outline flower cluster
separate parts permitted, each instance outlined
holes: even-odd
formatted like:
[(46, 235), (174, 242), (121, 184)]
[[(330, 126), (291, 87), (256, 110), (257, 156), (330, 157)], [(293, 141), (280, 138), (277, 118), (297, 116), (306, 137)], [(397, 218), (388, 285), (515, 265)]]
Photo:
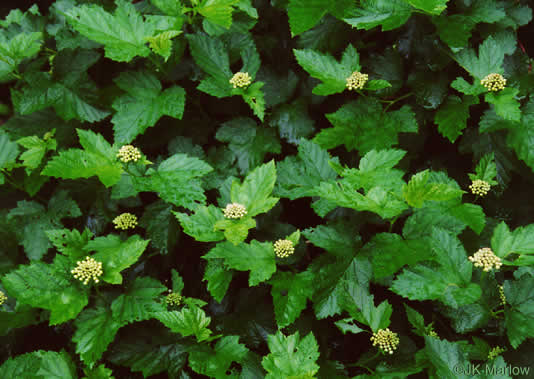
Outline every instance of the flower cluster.
[(245, 206), (238, 203), (231, 203), (226, 205), (226, 207), (223, 212), (224, 213), (224, 217), (230, 219), (239, 219), (245, 216), (247, 213)]
[(470, 184), (469, 188), (473, 194), (477, 195), (482, 196), (486, 195), (489, 191), (491, 187), (489, 183), (485, 181), (477, 179), (478, 180), (473, 180), (471, 186)]
[(137, 224), (137, 217), (134, 215), (130, 213), (123, 213), (118, 216), (114, 218), (112, 222), (115, 224), (115, 228), (118, 229), (126, 230), (130, 228), (135, 228)]
[(485, 272), (489, 271), (494, 268), (497, 270), (502, 266), (502, 262), (500, 258), (494, 254), (494, 252), (489, 248), (481, 248), (472, 256), (468, 257), (469, 260), (474, 263), (474, 267), (482, 267)]
[(495, 73), (491, 73), (481, 80), (481, 84), (489, 90), (495, 92), (495, 91), (499, 91), (505, 88), (506, 84), (506, 80), (501, 74)]
[(488, 359), (491, 360), (495, 359), (498, 356), (502, 353), (506, 351), (507, 350), (496, 345), (488, 354)]
[(141, 155), (140, 150), (131, 145), (123, 145), (119, 150), (117, 154), (117, 157), (121, 162), (126, 163), (132, 161), (137, 162), (141, 157)]
[(165, 300), (167, 305), (170, 306), (176, 306), (180, 305), (182, 300), (182, 296), (178, 293), (171, 292), (166, 296)]
[(367, 74), (363, 74), (357, 71), (354, 71), (346, 80), (346, 87), (350, 90), (355, 90), (362, 89), (367, 81), (368, 80), (368, 76)]
[(504, 289), (502, 285), (499, 285), (499, 295), (501, 303), (502, 306), (506, 305), (506, 297), (504, 293)]
[(7, 297), (2, 290), (1, 292), (0, 290), (0, 305), (3, 305), (7, 299)]
[(292, 241), (285, 239), (284, 240), (280, 239), (274, 243), (274, 251), (276, 256), (280, 258), (285, 258), (293, 254), (295, 249)]
[(248, 72), (242, 73), (244, 72), (237, 72), (229, 81), (233, 86), (233, 88), (244, 88), (248, 86), (252, 83), (252, 79)]
[(426, 327), (426, 334), (431, 337), (440, 339), (439, 338), (438, 334), (436, 333), (433, 327), (432, 323)]
[(77, 262), (77, 266), (71, 271), (73, 277), (81, 281), (86, 285), (92, 278), (97, 284), (99, 281), (99, 277), (103, 274), (102, 267), (102, 263), (97, 261), (93, 258), (88, 256), (83, 260)]
[(400, 341), (397, 334), (389, 330), (389, 328), (384, 329), (377, 330), (379, 331), (374, 333), (370, 339), (374, 346), (378, 345), (379, 349), (392, 355), (395, 349), (396, 350), (398, 346)]

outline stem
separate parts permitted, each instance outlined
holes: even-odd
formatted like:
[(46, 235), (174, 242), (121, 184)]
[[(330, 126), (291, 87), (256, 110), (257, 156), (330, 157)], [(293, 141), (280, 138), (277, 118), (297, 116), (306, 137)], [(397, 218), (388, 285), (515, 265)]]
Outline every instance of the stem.
[(404, 95), (399, 97), (399, 98), (389, 101), (386, 101), (390, 103), (385, 107), (385, 108), (383, 112), (386, 113), (389, 108), (390, 107), (397, 102), (404, 99), (409, 97), (413, 95), (413, 93), (411, 92), (409, 93)]
[(129, 164), (127, 162), (126, 166), (123, 166), (124, 171), (130, 175), (132, 176), (139, 177), (143, 177), (143, 175), (139, 175), (135, 174), (129, 170), (127, 165)]

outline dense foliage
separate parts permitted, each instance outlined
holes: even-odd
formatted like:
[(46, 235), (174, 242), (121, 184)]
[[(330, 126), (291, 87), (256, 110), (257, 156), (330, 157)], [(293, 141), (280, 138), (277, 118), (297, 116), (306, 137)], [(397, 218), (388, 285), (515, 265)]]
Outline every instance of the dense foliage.
[(531, 197), (534, 180), (534, 76), (529, 52), (533, 43), (532, 4), (526, 0), (59, 0), (18, 9), (3, 9), (0, 27), (1, 124), (0, 129), (0, 332), (2, 339), (0, 378), (306, 378), (399, 378), (411, 376), (438, 378), (510, 378), (527, 367), (534, 352), (534, 203)]

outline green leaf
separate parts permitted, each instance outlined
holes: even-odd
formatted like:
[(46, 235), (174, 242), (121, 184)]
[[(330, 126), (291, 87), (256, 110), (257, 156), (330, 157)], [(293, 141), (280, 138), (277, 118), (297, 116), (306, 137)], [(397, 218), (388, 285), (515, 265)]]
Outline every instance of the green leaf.
[(162, 11), (168, 15), (177, 17), (181, 17), (182, 13), (183, 6), (180, 0), (151, 0), (151, 3)]
[(262, 82), (255, 82), (244, 90), (238, 88), (233, 90), (232, 93), (236, 92), (240, 94), (245, 102), (249, 105), (255, 115), (263, 122), (264, 120), (265, 103), (263, 91), (262, 93), (261, 89), (265, 83)]
[(186, 215), (188, 214), (172, 211), (172, 212), (180, 222), (184, 232), (198, 241), (203, 242), (217, 242), (224, 239), (224, 235), (221, 231), (215, 230), (215, 224), (219, 221), (224, 220), (223, 214), (220, 208), (218, 208), (213, 205), (209, 205), (208, 207), (204, 206), (200, 206), (195, 209), (195, 213), (191, 215)]
[(411, 300), (438, 300), (454, 308), (474, 302), (480, 298), (482, 291), (478, 284), (470, 283), (473, 265), (468, 261), (466, 252), (458, 239), (443, 229), (433, 228), (432, 233), (432, 239), (431, 244), (435, 253), (436, 264), (420, 264), (405, 270), (396, 278), (391, 287), (392, 291)]
[(267, 342), (269, 347), (270, 353), (262, 359), (262, 366), (268, 373), (265, 378), (270, 379), (290, 377), (309, 378), (314, 377), (320, 367), (315, 363), (319, 357), (318, 345), (314, 336), (311, 332), (305, 337), (301, 339), (298, 331), (291, 335), (286, 336), (279, 331), (274, 335), (268, 335)]
[(298, 62), (312, 77), (319, 79), (323, 82), (315, 87), (312, 92), (317, 95), (325, 96), (342, 92), (346, 89), (346, 80), (354, 71), (358, 71), (362, 68), (359, 63), (359, 57), (353, 46), (349, 44), (346, 49), (343, 56), (352, 58), (342, 59), (341, 63), (338, 63), (335, 58), (328, 54), (324, 54), (316, 51), (307, 49), (301, 50), (294, 49), (293, 51)]
[(326, 262), (322, 259), (318, 259), (309, 269), (315, 276), (315, 284), (317, 287), (313, 299), (315, 313), (317, 318), (321, 319), (341, 313), (346, 291), (345, 284), (347, 282), (357, 283), (360, 288), (368, 291), (369, 286), (369, 282), (372, 276), (372, 267), (369, 261), (365, 258), (358, 257), (350, 260), (343, 260), (332, 263)]
[(402, 26), (410, 18), (412, 10), (410, 6), (403, 0), (362, 0), (358, 6), (343, 20), (353, 27), (360, 29), (369, 30), (377, 26), (381, 25), (383, 31), (391, 30)]
[[(433, 225), (447, 230), (456, 235), (460, 234), (467, 225), (478, 234), (482, 233), (485, 223), (485, 216), (481, 206), (461, 202), (461, 197), (458, 198), (443, 202), (428, 202), (424, 204), (422, 208), (414, 209), (413, 213), (406, 221), (403, 230), (404, 237), (408, 239), (415, 239), (424, 236), (429, 236)], [(442, 172), (432, 172), (432, 182), (441, 183), (460, 189), (457, 183)]]
[(217, 130), (215, 137), (219, 141), (228, 143), (228, 148), (233, 152), (237, 159), (237, 164), (242, 174), (248, 173), (253, 168), (261, 164), (268, 153), (280, 153), (282, 148), (274, 130), (258, 126), (252, 119), (239, 117), (224, 123)]
[(168, 254), (176, 244), (179, 235), (176, 229), (176, 223), (173, 219), (172, 213), (172, 206), (162, 201), (156, 201), (146, 207), (142, 217), (139, 222), (140, 225), (146, 229), (147, 235), (151, 241), (151, 246), (159, 250), (163, 254)]
[(446, 3), (450, 0), (404, 0), (414, 7), (432, 15), (438, 15), (444, 11), (447, 7)]
[(461, 135), (463, 130), (467, 127), (467, 120), (469, 117), (469, 106), (477, 104), (479, 102), (477, 97), (465, 96), (462, 99), (456, 96), (451, 95), (447, 99), (446, 103), (437, 111), (434, 120), (438, 127), (439, 132), (453, 144), (460, 135)]
[(315, 26), (328, 11), (328, 3), (323, 0), (290, 0), (287, 10), (288, 11), (289, 21), (292, 37), (293, 37)]
[(256, 221), (249, 217), (245, 217), (238, 220), (229, 220), (225, 219), (216, 222), (214, 226), (215, 230), (223, 230), (225, 238), (230, 242), (235, 245), (237, 245), (246, 240), (249, 230), (256, 227)]
[(38, 350), (33, 352), (9, 358), (0, 367), (0, 376), (4, 378), (28, 378), (73, 379), (77, 378), (76, 372), (76, 368), (70, 356), (64, 351), (59, 352)]
[(343, 257), (346, 256), (352, 256), (359, 245), (361, 239), (357, 232), (349, 224), (342, 222), (338, 222), (338, 223), (326, 225), (319, 225), (314, 228), (309, 228), (303, 231), (303, 235), (313, 244), (337, 256)]
[(73, 379), (77, 378), (76, 370), (76, 366), (69, 355), (64, 350), (59, 353), (51, 351), (44, 352), (40, 351), (33, 354), (41, 359), (40, 366), (36, 376), (40, 377), (54, 379), (54, 378), (61, 379)]
[(90, 368), (93, 368), (96, 362), (100, 359), (110, 343), (113, 341), (117, 332), (122, 325), (119, 321), (113, 318), (111, 310), (100, 306), (93, 308), (87, 309), (78, 316), (75, 321), (76, 330), (72, 338), (76, 345), (76, 353), (80, 355), (81, 360)]
[(471, 376), (457, 369), (460, 368), (468, 370), (470, 363), (466, 355), (460, 347), (459, 343), (456, 343), (427, 336), (425, 339), (425, 355), (434, 367), (436, 371), (437, 376), (443, 378), (467, 378)]
[[(378, 150), (388, 148), (398, 143), (398, 132), (417, 132), (418, 127), (415, 115), (407, 104), (396, 111), (384, 113), (381, 104), (374, 98), (358, 98), (358, 100), (347, 103), (335, 112), (326, 115), (328, 119), (335, 127), (323, 129), (314, 137), (313, 141), (326, 149), (331, 149), (341, 145), (345, 146), (348, 151), (357, 150), (364, 154), (374, 149)], [(375, 127), (380, 124), (380, 128)]]
[(370, 191), (373, 187), (380, 187), (400, 195), (400, 189), (406, 184), (402, 178), (406, 174), (402, 171), (397, 169), (392, 168), (399, 163), (406, 153), (404, 150), (394, 149), (375, 150), (373, 149), (364, 155), (359, 163), (359, 169), (347, 168), (340, 173), (345, 179), (340, 182), (344, 185), (346, 183), (356, 189), (362, 188), (366, 191)]
[(156, 29), (155, 24), (144, 21), (142, 16), (138, 13), (133, 4), (123, 0), (118, 0), (114, 14), (110, 14), (101, 7), (93, 4), (76, 7), (71, 9), (65, 13), (66, 18), (75, 30), (90, 39), (104, 45), (106, 57), (119, 62), (128, 62), (137, 56), (146, 57), (150, 54), (150, 50), (146, 45), (146, 37), (150, 37), (154, 35)]
[(211, 332), (208, 328), (209, 323), (210, 325), (211, 318), (207, 316), (203, 310), (195, 306), (191, 307), (183, 307), (182, 311), (162, 312), (156, 313), (154, 317), (160, 321), (174, 333), (179, 333), (185, 337), (194, 335), (199, 343), (210, 338)]
[(499, 183), (495, 181), (497, 174), (497, 170), (494, 153), (493, 152), (485, 155), (481, 158), (475, 170), (476, 174), (468, 174), (471, 180), (481, 180), (485, 181), (491, 185), (495, 185)]
[(205, 255), (202, 258), (207, 259), (222, 258), (227, 266), (236, 270), (243, 271), (250, 271), (249, 286), (255, 286), (269, 279), (276, 270), (276, 265), (273, 244), (269, 242), (265, 242), (261, 243), (253, 239), (250, 244), (244, 243), (237, 245), (227, 242), (220, 242)]
[(141, 372), (144, 377), (148, 377), (163, 372), (167, 372), (177, 378), (186, 362), (188, 346), (182, 340), (177, 343), (176, 335), (168, 335), (167, 330), (164, 334), (158, 330), (150, 329), (139, 329), (124, 336), (115, 343), (113, 348), (109, 353), (109, 360), (115, 364), (128, 367), (134, 372)]
[(148, 169), (144, 178), (134, 184), (138, 191), (152, 191), (157, 192), (161, 199), (172, 204), (190, 209), (194, 209), (200, 204), (204, 203), (206, 199), (201, 181), (197, 178), (205, 175), (213, 170), (211, 166), (202, 160), (183, 154), (176, 154), (161, 162), (156, 171), (152, 168)]
[(341, 331), (344, 335), (348, 332), (352, 333), (353, 334), (358, 334), (362, 332), (365, 332), (365, 330), (361, 328), (354, 324), (354, 320), (351, 318), (346, 318), (335, 322), (335, 324)]
[(508, 133), (507, 140), (507, 145), (514, 149), (519, 159), (523, 160), (534, 172), (534, 151), (532, 147), (532, 141), (534, 141), (534, 99), (531, 99), (523, 108), (523, 115), (520, 123), (515, 123)]
[(119, 77), (114, 80), (118, 87), (127, 92), (127, 93), (116, 98), (113, 103), (113, 107), (116, 112), (111, 120), (114, 126), (114, 132), (115, 142), (121, 144), (126, 144), (131, 142), (139, 135), (144, 133), (148, 127), (154, 126), (159, 119), (165, 115), (176, 118), (181, 119), (184, 111), (185, 101), (185, 92), (183, 88), (178, 86), (173, 86), (162, 91), (162, 86), (158, 79), (152, 73), (146, 72), (135, 72), (127, 71), (121, 73)]
[(272, 285), (271, 294), (273, 298), (275, 316), (278, 328), (282, 329), (294, 322), (306, 307), (307, 303), (307, 299), (311, 299), (314, 289), (312, 285), (314, 278), (310, 271), (306, 271), (296, 274), (289, 272), (278, 272), (268, 281)]
[(270, 119), (269, 124), (278, 128), (280, 137), (292, 144), (298, 145), (301, 138), (308, 138), (314, 131), (314, 120), (309, 116), (306, 103), (301, 100), (297, 100), (290, 104), (283, 104), (274, 111)]
[(149, 48), (155, 53), (163, 57), (166, 62), (170, 58), (173, 44), (172, 41), (173, 38), (181, 34), (181, 31), (174, 30), (170, 30), (162, 33), (160, 33), (153, 37), (148, 37), (146, 38), (149, 43)]
[(425, 201), (444, 201), (461, 197), (464, 192), (456, 187), (448, 185), (444, 183), (428, 182), (431, 178), (429, 170), (425, 170), (412, 176), (412, 177), (408, 183), (403, 189), (403, 197), (409, 205), (416, 208), (420, 208)]
[(216, 301), (220, 303), (224, 297), (227, 291), (233, 276), (232, 270), (226, 270), (223, 263), (223, 259), (209, 259), (204, 274), (203, 281), (207, 281), (207, 288), (211, 295)]
[(121, 295), (115, 299), (111, 305), (112, 316), (114, 320), (120, 323), (121, 325), (133, 322), (147, 320), (153, 317), (154, 313), (165, 311), (165, 306), (155, 300), (164, 292), (168, 289), (158, 281), (149, 277), (137, 277), (128, 289), (126, 293)]
[(24, 59), (32, 57), (40, 51), (43, 41), (43, 33), (39, 32), (23, 32), (15, 35), (8, 39), (4, 33), (0, 34), (0, 82), (11, 80), (16, 78), (17, 67)]
[[(19, 153), (19, 149), (17, 143), (11, 141), (7, 133), (0, 131), (0, 169), (8, 168), (8, 169), (12, 167), (16, 160)], [(0, 177), (1, 177), (0, 184), (4, 183), (3, 182), (3, 173)]]
[(283, 161), (278, 163), (276, 193), (281, 196), (290, 198), (292, 200), (303, 197), (313, 196), (315, 192), (314, 188), (319, 185), (322, 181), (327, 181), (337, 178), (336, 173), (329, 164), (330, 159), (337, 164), (339, 161), (337, 157), (332, 159), (329, 153), (314, 143), (304, 139), (299, 140), (298, 157), (286, 157)]
[(472, 84), (469, 84), (464, 78), (458, 77), (451, 83), (451, 87), (466, 95), (478, 96), (486, 91), (485, 87), (480, 84), (480, 82), (476, 81)]
[(21, 90), (11, 89), (11, 95), (15, 110), (23, 116), (52, 106), (56, 113), (63, 119), (67, 121), (75, 119), (92, 123), (103, 119), (108, 116), (109, 112), (101, 110), (98, 106), (93, 105), (96, 96), (98, 96), (95, 83), (91, 81), (85, 69), (98, 60), (99, 54), (92, 52), (86, 53), (80, 52), (79, 54), (73, 53), (63, 53), (54, 60), (58, 64), (66, 65), (66, 61), (78, 68), (70, 73), (57, 74), (58, 81), (54, 81), (49, 73), (41, 72), (30, 72), (24, 76), (25, 85)]
[(406, 313), (407, 318), (410, 323), (413, 327), (414, 331), (417, 335), (422, 336), (426, 335), (426, 329), (424, 321), (424, 317), (418, 312), (412, 308), (405, 304), (404, 305), (404, 306)]
[(504, 222), (502, 222), (494, 229), (491, 241), (492, 249), (497, 256), (501, 258), (505, 258), (511, 254), (516, 254), (520, 255), (527, 254), (534, 254), (534, 224), (516, 228), (512, 233)]
[(150, 240), (143, 240), (137, 235), (132, 236), (123, 241), (116, 235), (110, 235), (103, 237), (98, 237), (92, 240), (85, 246), (84, 250), (88, 252), (91, 251), (97, 251), (92, 257), (97, 261), (102, 262), (103, 268), (103, 273), (101, 280), (111, 284), (122, 284), (122, 277), (120, 272), (134, 264), (139, 258), (146, 248)]
[(374, 296), (369, 294), (364, 288), (353, 282), (345, 282), (345, 291), (342, 302), (342, 308), (348, 311), (351, 317), (362, 323), (367, 325), (371, 328), (373, 332), (377, 332), (378, 330), (387, 328), (390, 324), (390, 319), (393, 309), (387, 300), (382, 302), (378, 307), (375, 307), (374, 302)]
[(112, 370), (107, 368), (106, 368), (104, 364), (100, 364), (102, 365), (97, 366), (92, 369), (84, 369), (84, 373), (86, 376), (82, 379), (115, 379), (115, 378), (112, 374)]
[(67, 229), (58, 229), (45, 231), (46, 235), (59, 252), (74, 259), (78, 260), (86, 255), (83, 249), (93, 236), (93, 233), (86, 227), (82, 233), (75, 229), (71, 230)]
[(61, 220), (64, 218), (73, 218), (81, 215), (81, 212), (75, 201), (71, 199), (65, 190), (59, 190), (50, 198), (47, 212), (42, 205), (36, 202), (21, 201), (17, 202), (17, 207), (10, 210), (7, 216), (8, 220), (17, 226), (16, 233), (20, 243), (24, 248), (26, 255), (32, 260), (40, 260), (46, 253), (51, 246), (45, 231), (61, 228)]
[(172, 277), (172, 292), (179, 293), (181, 293), (184, 287), (184, 283), (183, 279), (177, 271), (173, 269), (171, 269)]
[(500, 21), (506, 17), (506, 13), (502, 3), (495, 0), (477, 0), (472, 2), (470, 8), (466, 10), (463, 14), (458, 14), (436, 17), (431, 20), (437, 27), (440, 38), (452, 48), (456, 48), (465, 47), (472, 35), (472, 31), (478, 23), (494, 23)]
[(42, 140), (36, 136), (28, 136), (17, 140), (18, 144), (24, 147), (28, 150), (21, 154), (20, 158), (23, 162), (23, 164), (26, 168), (26, 171), (29, 175), (33, 169), (37, 168), (40, 164), (45, 155), (48, 150), (55, 150), (57, 146), (56, 140), (52, 138), (46, 140)]
[(56, 256), (53, 266), (39, 262), (35, 262), (29, 265), (21, 266), (16, 270), (12, 271), (2, 278), (2, 283), (9, 295), (15, 298), (22, 304), (28, 304), (35, 307), (46, 309), (51, 311), (50, 318), (50, 325), (60, 324), (76, 317), (81, 310), (88, 304), (88, 299), (87, 292), (79, 283), (73, 284), (75, 280), (71, 275), (70, 271), (75, 265), (71, 263), (66, 257)]
[(252, 217), (270, 210), (278, 202), (279, 198), (270, 196), (274, 188), (276, 180), (276, 169), (274, 159), (269, 162), (257, 167), (246, 176), (242, 184), (237, 181), (233, 181), (231, 189), (231, 201), (244, 205), (247, 211), (247, 216)]
[(407, 209), (407, 205), (402, 201), (398, 200), (398, 195), (394, 194), (380, 187), (374, 187), (368, 191), (366, 195), (363, 195), (354, 187), (340, 185), (339, 183), (330, 183), (322, 182), (320, 186), (316, 188), (316, 194), (322, 198), (331, 202), (339, 206), (354, 209), (358, 211), (367, 211), (375, 213), (386, 220), (397, 216)]
[(199, 374), (217, 378), (222, 378), (227, 377), (227, 372), (230, 368), (233, 362), (243, 363), (246, 356), (249, 351), (244, 344), (239, 343), (239, 336), (225, 336), (218, 340), (214, 348), (206, 347), (192, 350), (189, 355), (189, 364), (193, 371)]
[(516, 97), (519, 93), (519, 89), (509, 87), (495, 93), (493, 92), (488, 92), (485, 96), (485, 100), (489, 103), (493, 104), (495, 108), (495, 112), (500, 116), (506, 120), (516, 121), (520, 121), (521, 117), (520, 104)]
[(229, 91), (231, 87), (228, 81), (229, 81), (232, 76), (227, 51), (222, 41), (218, 39), (210, 37), (204, 34), (188, 34), (187, 37), (189, 43), (191, 54), (198, 66), (202, 68), (206, 73), (214, 78), (217, 82), (225, 85)]
[(367, 252), (371, 255), (374, 276), (377, 280), (394, 274), (401, 268), (406, 265), (410, 266), (418, 262), (431, 259), (432, 255), (428, 240), (422, 239), (404, 239), (397, 234), (391, 233), (380, 233), (374, 235), (372, 239), (363, 247), (362, 252)]
[(515, 49), (515, 45), (511, 52), (510, 50), (509, 41), (502, 39), (496, 39), (490, 36), (479, 46), (479, 52), (478, 56), (473, 49), (467, 48), (460, 51), (455, 57), (457, 62), (461, 66), (473, 76), (477, 82), (484, 78), (486, 76), (491, 73), (502, 73), (502, 66), (505, 54), (511, 55)]
[(232, 24), (232, 15), (233, 9), (232, 5), (236, 5), (238, 2), (238, 0), (205, 0), (195, 9), (208, 20), (213, 23), (221, 26), (227, 29), (229, 29)]
[(96, 175), (105, 186), (109, 187), (115, 184), (120, 180), (122, 171), (122, 165), (116, 158), (114, 150), (104, 137), (89, 130), (76, 129), (83, 149), (71, 149), (61, 152), (50, 160), (42, 172), (42, 175), (52, 176), (65, 179), (69, 179), (88, 178)]

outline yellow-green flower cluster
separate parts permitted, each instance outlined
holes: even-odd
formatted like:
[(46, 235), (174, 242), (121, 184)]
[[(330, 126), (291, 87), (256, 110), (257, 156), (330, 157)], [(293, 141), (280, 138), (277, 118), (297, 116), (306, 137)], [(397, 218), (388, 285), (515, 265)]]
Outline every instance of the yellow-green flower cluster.
[(233, 88), (244, 88), (248, 86), (252, 83), (252, 79), (248, 72), (242, 73), (244, 72), (237, 72), (229, 81), (233, 86)]
[(488, 354), (488, 359), (491, 360), (495, 359), (497, 357), (502, 353), (506, 351), (507, 350), (496, 345)]
[(502, 262), (500, 258), (494, 254), (490, 248), (481, 248), (472, 256), (467, 258), (473, 263), (475, 267), (482, 267), (485, 272), (489, 271), (493, 269), (497, 270), (502, 266)]
[(285, 239), (278, 239), (274, 244), (274, 251), (276, 256), (280, 258), (285, 258), (293, 254), (295, 249), (292, 241)]
[(374, 346), (378, 345), (378, 348), (384, 352), (391, 354), (396, 350), (399, 344), (400, 340), (397, 334), (393, 332), (388, 328), (384, 329), (377, 330), (379, 332), (374, 333), (370, 339)]
[(232, 219), (239, 219), (245, 216), (247, 213), (245, 206), (241, 204), (237, 203), (231, 203), (226, 205), (226, 207), (223, 212), (225, 218)]
[(346, 87), (350, 90), (355, 90), (362, 89), (364, 86), (368, 79), (368, 75), (367, 74), (363, 74), (358, 71), (354, 71), (346, 80)]
[(131, 145), (123, 145), (119, 150), (117, 154), (117, 158), (123, 163), (127, 163), (131, 161), (136, 162), (141, 158), (141, 155), (140, 150)]
[(118, 229), (126, 230), (130, 228), (135, 228), (137, 224), (137, 217), (134, 215), (130, 213), (123, 213), (118, 216), (114, 218), (112, 222), (115, 224), (115, 228)]
[(477, 179), (478, 180), (473, 180), (471, 186), (470, 184), (469, 188), (473, 194), (477, 195), (482, 196), (486, 195), (489, 191), (491, 187), (489, 183), (485, 181)]
[(165, 300), (167, 305), (172, 306), (176, 306), (180, 305), (182, 300), (182, 296), (178, 293), (171, 292), (166, 296)]
[(3, 305), (7, 299), (7, 297), (2, 290), (1, 292), (0, 290), (0, 305)]
[(481, 84), (489, 90), (495, 92), (495, 91), (499, 91), (505, 88), (507, 80), (500, 74), (496, 73), (491, 73), (481, 80)]
[(102, 263), (97, 261), (93, 258), (88, 256), (83, 260), (77, 262), (77, 266), (71, 271), (73, 277), (81, 281), (86, 285), (88, 284), (92, 278), (97, 284), (99, 281), (99, 277), (103, 274), (102, 267)]
[(502, 306), (506, 305), (506, 297), (504, 293), (504, 289), (503, 285), (499, 285), (499, 295), (501, 303)]
[(436, 333), (433, 327), (432, 323), (428, 325), (427, 324), (426, 331), (427, 335), (434, 338), (439, 338), (438, 334)]

